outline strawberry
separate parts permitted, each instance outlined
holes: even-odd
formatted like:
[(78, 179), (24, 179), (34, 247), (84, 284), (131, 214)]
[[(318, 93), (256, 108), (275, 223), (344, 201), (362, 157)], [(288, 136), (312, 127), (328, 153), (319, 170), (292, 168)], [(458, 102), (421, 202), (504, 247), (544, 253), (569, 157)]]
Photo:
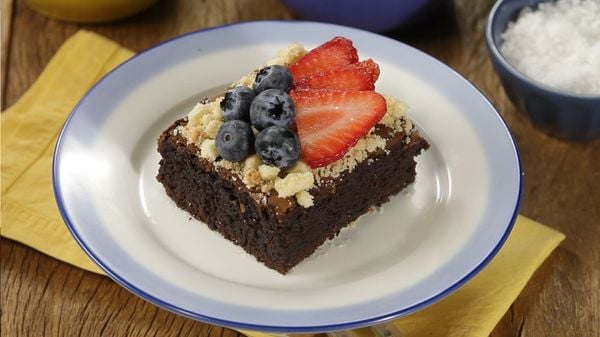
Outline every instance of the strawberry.
[(379, 76), (379, 66), (373, 60), (369, 59), (358, 63), (351, 64), (324, 72), (307, 76), (295, 82), (295, 88), (330, 89), (357, 90), (374, 90), (376, 81)]
[(341, 37), (336, 37), (331, 40), (315, 48), (299, 59), (288, 67), (293, 76), (294, 80), (297, 81), (309, 75), (341, 67), (358, 61), (358, 56), (357, 51), (353, 46), (351, 40)]
[(296, 117), (296, 124), (301, 145), (303, 160), (312, 168), (325, 166), (343, 157), (346, 152), (361, 138), (365, 136), (374, 125), (382, 118), (386, 111), (386, 101), (381, 95), (373, 91), (362, 91), (319, 89), (296, 89), (290, 94), (294, 102)]

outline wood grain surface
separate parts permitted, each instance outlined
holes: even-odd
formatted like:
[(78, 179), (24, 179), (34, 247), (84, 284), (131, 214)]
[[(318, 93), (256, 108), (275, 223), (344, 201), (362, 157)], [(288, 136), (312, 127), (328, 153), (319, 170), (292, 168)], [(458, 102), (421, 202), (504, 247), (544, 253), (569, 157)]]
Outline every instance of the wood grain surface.
[[(567, 238), (541, 267), (492, 333), (493, 337), (518, 336), (557, 336), (598, 337), (600, 333), (600, 203), (600, 140), (584, 143), (566, 142), (549, 137), (536, 129), (508, 100), (491, 65), (484, 43), (483, 25), (493, 1), (454, 0), (422, 23), (388, 34), (394, 38), (410, 44), (434, 56), (458, 71), (477, 86), (497, 107), (513, 132), (521, 152), (525, 176), (521, 213), (565, 233)], [(2, 239), (0, 243), (1, 269), (1, 336), (240, 336), (237, 332), (187, 319), (165, 311), (131, 294), (106, 277), (96, 275), (57, 261), (13, 241)], [(198, 29), (227, 23), (261, 19), (293, 19), (294, 15), (276, 0), (253, 1), (249, 0), (161, 1), (147, 10), (130, 18), (107, 24), (81, 25), (51, 20), (31, 10), (22, 1), (2, 0), (2, 110), (16, 102), (33, 82), (65, 39), (82, 27), (100, 33), (134, 50), (139, 51), (167, 38)]]

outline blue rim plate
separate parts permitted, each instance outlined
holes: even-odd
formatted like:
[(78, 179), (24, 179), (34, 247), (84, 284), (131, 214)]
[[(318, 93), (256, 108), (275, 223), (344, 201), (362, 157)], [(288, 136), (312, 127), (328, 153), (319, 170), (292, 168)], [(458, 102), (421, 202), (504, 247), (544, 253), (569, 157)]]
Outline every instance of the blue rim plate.
[[(518, 151), (508, 128), (490, 102), (463, 77), (433, 58), (409, 46), (375, 34), (341, 26), (308, 22), (263, 21), (229, 25), (193, 32), (162, 43), (135, 56), (102, 78), (80, 101), (67, 120), (56, 145), (53, 167), (54, 191), (61, 215), (78, 244), (111, 278), (135, 294), (163, 308), (194, 319), (233, 328), (275, 332), (316, 332), (348, 329), (375, 324), (419, 310), (447, 296), (479, 272), (496, 254), (509, 234), (517, 214), (521, 192), (521, 167)], [(432, 147), (418, 158), (416, 182), (385, 205), (380, 213), (367, 214), (285, 276), (277, 274), (176, 207), (155, 179), (160, 158), (156, 150), (156, 140), (161, 131), (188, 111), (200, 99), (218, 94), (230, 83), (267, 61), (288, 45), (298, 41), (310, 49), (336, 36), (344, 36), (353, 40), (362, 59), (373, 58), (382, 68), (376, 91), (405, 100), (410, 107), (408, 113)]]

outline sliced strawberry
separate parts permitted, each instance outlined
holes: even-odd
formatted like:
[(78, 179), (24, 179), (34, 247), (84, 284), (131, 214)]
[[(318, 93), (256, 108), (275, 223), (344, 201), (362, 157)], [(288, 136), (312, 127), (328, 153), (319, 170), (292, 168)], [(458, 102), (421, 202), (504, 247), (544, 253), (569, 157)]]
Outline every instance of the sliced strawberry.
[(310, 167), (315, 168), (325, 166), (343, 157), (346, 152), (361, 138), (365, 136), (374, 125), (382, 118), (386, 111), (386, 100), (379, 94), (372, 91), (356, 91), (321, 89), (299, 89), (291, 92), (291, 96), (294, 102), (296, 118), (296, 124), (301, 145), (303, 159)]
[(342, 37), (335, 37), (335, 38), (315, 48), (299, 59), (288, 67), (295, 81), (312, 74), (326, 71), (344, 66), (358, 61), (358, 56), (357, 51), (353, 46), (351, 41)]
[(376, 81), (379, 76), (379, 66), (373, 60), (370, 59), (356, 63), (351, 64), (321, 73), (310, 75), (301, 79), (294, 84), (296, 88), (329, 89), (358, 90), (374, 90)]

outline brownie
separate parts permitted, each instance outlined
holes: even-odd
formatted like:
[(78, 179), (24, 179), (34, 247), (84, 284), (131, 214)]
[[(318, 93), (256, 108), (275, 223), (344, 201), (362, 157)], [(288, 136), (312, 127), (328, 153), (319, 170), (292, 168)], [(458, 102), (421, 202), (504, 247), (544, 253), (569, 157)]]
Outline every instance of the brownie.
[(415, 180), (415, 156), (430, 145), (415, 131), (408, 136), (402, 132), (396, 132), (382, 125), (377, 126), (375, 132), (388, 140), (384, 149), (379, 149), (368, 154), (368, 159), (360, 162), (353, 170), (344, 172), (337, 178), (325, 178), (309, 191), (314, 198), (314, 206), (306, 208), (299, 205), (293, 197), (281, 198), (275, 193), (266, 194), (255, 188), (250, 188), (225, 169), (215, 167), (213, 162), (200, 157), (198, 148), (174, 130), (179, 126), (187, 123), (185, 119), (180, 119), (161, 134), (158, 140), (158, 150), (162, 157), (157, 178), (163, 185), (170, 198), (181, 208), (254, 256), (268, 267), (284, 274), (310, 255), (328, 239), (334, 238), (340, 230), (374, 207), (380, 206)]

